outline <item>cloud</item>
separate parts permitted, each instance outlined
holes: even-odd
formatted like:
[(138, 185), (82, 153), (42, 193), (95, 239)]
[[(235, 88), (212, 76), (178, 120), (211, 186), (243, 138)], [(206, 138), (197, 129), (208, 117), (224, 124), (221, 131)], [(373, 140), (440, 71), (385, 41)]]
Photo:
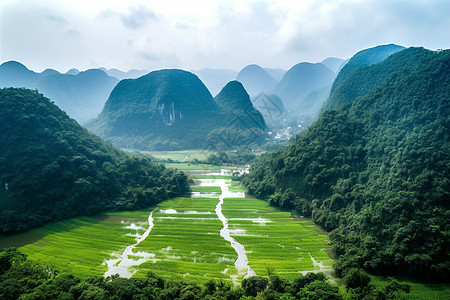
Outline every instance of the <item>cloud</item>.
[(144, 26), (150, 21), (158, 21), (158, 17), (156, 16), (155, 12), (141, 5), (142, 6), (130, 8), (128, 12), (128, 13), (120, 15), (120, 19), (123, 24), (126, 28), (132, 29), (136, 29)]
[(55, 14), (48, 14), (44, 17), (48, 20), (52, 22), (54, 22), (59, 25), (67, 25), (68, 23), (66, 19), (59, 15)]

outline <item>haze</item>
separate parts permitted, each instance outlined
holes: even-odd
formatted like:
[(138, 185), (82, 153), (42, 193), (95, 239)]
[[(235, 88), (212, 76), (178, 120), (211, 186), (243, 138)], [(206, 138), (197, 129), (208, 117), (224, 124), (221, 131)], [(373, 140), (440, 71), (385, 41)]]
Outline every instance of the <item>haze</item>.
[(265, 67), (288, 68), (301, 61), (317, 62), (329, 57), (348, 58), (359, 50), (381, 44), (393, 43), (405, 46), (422, 46), (429, 49), (450, 48), (450, 1), (441, 0), (413, 1), (407, 0), (393, 1), (387, 0), (321, 1), (315, 0), (295, 1), (284, 0), (250, 1), (184, 1), (180, 0), (152, 1), (130, 1), (110, 0), (92, 1), (68, 0), (64, 1), (50, 0), (37, 1), (31, 0), (2, 0), (0, 6), (1, 13), (0, 32), (0, 62), (16, 60), (37, 71), (52, 68), (64, 72), (71, 68), (85, 69), (99, 67), (118, 68), (126, 71), (133, 68), (150, 70), (176, 67), (186, 69), (219, 68), (238, 70), (253, 62)]

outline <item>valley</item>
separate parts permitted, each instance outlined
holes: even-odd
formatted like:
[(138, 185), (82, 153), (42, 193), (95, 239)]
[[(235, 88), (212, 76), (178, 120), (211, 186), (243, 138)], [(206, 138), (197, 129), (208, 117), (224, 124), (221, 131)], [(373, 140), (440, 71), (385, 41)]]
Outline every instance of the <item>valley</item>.
[[(246, 197), (242, 187), (236, 185), (224, 171), (205, 171), (201, 174), (196, 174), (193, 189), (206, 188), (201, 192), (194, 192), (190, 198), (178, 197), (162, 202), (156, 207), (134, 211), (110, 212), (93, 217), (80, 217), (50, 224), (32, 230), (28, 233), (40, 238), (18, 248), (32, 260), (64, 272), (68, 272), (82, 278), (97, 275), (105, 276), (117, 274), (123, 277), (145, 277), (148, 272), (152, 272), (164, 278), (203, 282), (213, 279), (231, 281), (237, 283), (248, 275), (266, 276), (270, 273), (291, 280), (297, 277), (300, 272), (313, 271), (327, 271), (330, 276), (332, 261), (325, 250), (329, 248), (327, 235), (309, 220), (297, 217), (292, 217), (290, 212), (277, 210), (261, 200)], [(8, 243), (3, 240), (2, 246), (6, 247)], [(128, 246), (138, 243), (133, 249)], [(149, 232), (149, 220), (152, 226)]]

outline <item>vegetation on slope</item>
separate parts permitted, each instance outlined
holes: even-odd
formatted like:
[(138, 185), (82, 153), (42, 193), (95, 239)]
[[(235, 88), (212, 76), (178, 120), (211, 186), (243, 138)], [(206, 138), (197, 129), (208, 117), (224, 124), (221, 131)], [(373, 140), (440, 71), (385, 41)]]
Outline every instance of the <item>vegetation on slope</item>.
[(290, 209), (294, 209), (300, 214), (310, 216), (319, 224), (329, 231), (337, 257), (336, 270), (339, 276), (352, 267), (361, 267), (373, 272), (402, 274), (419, 277), (444, 279), (449, 277), (450, 190), (450, 50), (433, 53), (411, 70), (401, 70), (366, 95), (333, 110), (327, 111), (305, 133), (298, 136), (285, 148), (268, 154), (252, 166), (250, 174), (243, 180), (250, 192), (259, 197), (266, 197), (273, 204)]
[(23, 254), (13, 248), (8, 248), (0, 252), (0, 298), (5, 300), (22, 299), (93, 299), (97, 300), (116, 299), (127, 299), (131, 300), (144, 299), (225, 299), (233, 300), (262, 299), (266, 300), (279, 299), (318, 299), (339, 300), (349, 298), (358, 299), (389, 299), (397, 299), (410, 290), (410, 286), (391, 279), (383, 288), (377, 288), (370, 283), (370, 277), (359, 271), (352, 270), (343, 280), (346, 290), (329, 283), (323, 273), (309, 273), (304, 276), (300, 273), (294, 280), (290, 281), (269, 273), (269, 277), (256, 276), (244, 279), (241, 286), (233, 286), (231, 282), (209, 280), (203, 284), (182, 280), (168, 280), (149, 272), (146, 276), (139, 278), (123, 279), (115, 275), (107, 278), (99, 277), (93, 277), (86, 279), (80, 279), (70, 274), (57, 272), (54, 268), (45, 267), (30, 260)]
[(37, 92), (24, 89), (7, 88), (0, 90), (0, 172), (0, 232), (22, 231), (52, 221), (79, 215), (86, 215), (112, 209), (121, 209), (142, 208), (173, 196), (185, 193), (190, 189), (185, 175), (155, 164), (144, 158), (130, 157), (85, 130), (47, 99)]
[(339, 74), (339, 79), (333, 85), (333, 90), (329, 98), (324, 105), (323, 110), (328, 110), (336, 108), (345, 103), (351, 102), (357, 98), (363, 96), (391, 77), (393, 73), (403, 70), (408, 70), (424, 61), (432, 56), (432, 51), (421, 48), (409, 48), (393, 54), (384, 60), (373, 64), (369, 64), (354, 68), (347, 72), (345, 77)]
[[(244, 112), (240, 115), (235, 115), (235, 110), (226, 110), (217, 105), (209, 92), (202, 82), (194, 74), (181, 70), (160, 70), (148, 74), (137, 79), (122, 80), (112, 92), (102, 112), (99, 117), (86, 126), (94, 132), (117, 146), (127, 148), (162, 150), (197, 149), (203, 148), (208, 135), (214, 130), (241, 131), (245, 133), (253, 128), (260, 135), (265, 128), (265, 124), (251, 121)], [(220, 132), (216, 132), (213, 136), (217, 136)]]

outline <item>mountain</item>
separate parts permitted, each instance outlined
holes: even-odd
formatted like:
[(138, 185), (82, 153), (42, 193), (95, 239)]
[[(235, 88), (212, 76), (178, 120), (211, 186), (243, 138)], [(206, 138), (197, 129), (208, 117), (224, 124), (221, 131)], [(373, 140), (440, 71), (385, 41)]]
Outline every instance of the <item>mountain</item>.
[[(229, 126), (236, 117), (233, 113), (224, 110), (218, 106), (205, 86), (195, 74), (185, 71), (172, 69), (155, 71), (136, 79), (121, 80), (111, 93), (99, 117), (86, 125), (90, 130), (118, 146), (127, 148), (150, 149), (173, 149), (202, 148), (210, 132), (216, 128)], [(237, 125), (241, 129), (259, 126), (256, 124), (241, 124)]]
[(84, 122), (97, 116), (100, 112), (109, 94), (113, 88), (118, 82), (118, 79), (106, 75), (103, 71), (96, 69), (88, 70), (84, 72), (80, 72), (76, 69), (72, 69), (64, 75), (55, 70), (51, 69), (47, 69), (41, 73), (37, 73), (28, 69), (23, 65), (17, 62), (12, 61), (0, 64), (0, 87), (24, 87), (32, 89), (37, 89), (57, 104), (62, 109), (79, 122)]
[(217, 104), (225, 111), (229, 111), (244, 120), (250, 120), (258, 125), (259, 128), (266, 128), (265, 122), (263, 117), (259, 111), (255, 109), (253, 105), (247, 92), (243, 86), (239, 81), (230, 81), (220, 92), (214, 99)]
[(262, 92), (260, 94), (252, 99), (253, 106), (262, 113), (266, 120), (279, 117), (286, 113), (286, 110), (280, 97), (276, 95), (270, 94), (268, 95)]
[(38, 74), (30, 70), (20, 63), (15, 61), (4, 62), (0, 67), (0, 87), (19, 87), (34, 88), (35, 81), (39, 78)]
[[(368, 93), (332, 110), (325, 111), (309, 129), (295, 138), (284, 148), (267, 154), (252, 166), (249, 174), (243, 181), (253, 195), (267, 198), (271, 204), (294, 210), (300, 215), (313, 217), (314, 221), (329, 231), (334, 252), (337, 257), (335, 268), (338, 275), (343, 276), (350, 268), (362, 268), (375, 273), (412, 276), (421, 278), (446, 280), (450, 274), (448, 233), (450, 229), (448, 214), (450, 207), (450, 112), (450, 50), (428, 53), (417, 65), (394, 72)], [(412, 60), (416, 59), (416, 48), (402, 54), (412, 54)], [(377, 72), (365, 78), (377, 80)], [(375, 70), (369, 67), (368, 72)]]
[(271, 77), (277, 81), (280, 81), (286, 72), (286, 70), (278, 68), (264, 68), (264, 69)]
[(217, 95), (226, 84), (237, 76), (238, 72), (233, 70), (221, 69), (202, 69), (198, 70), (193, 70), (192, 73), (196, 74), (199, 78), (205, 85), (211, 93), (213, 95)]
[(270, 92), (277, 83), (275, 79), (270, 76), (268, 72), (258, 65), (253, 64), (247, 66), (240, 71), (236, 77), (236, 81), (237, 80), (242, 83), (246, 90), (251, 96), (255, 96), (262, 92)]
[[(332, 92), (330, 96), (324, 104), (322, 110), (331, 110), (345, 103), (350, 102), (361, 96), (365, 95), (384, 81), (388, 79), (394, 73), (403, 70), (409, 69), (427, 59), (433, 54), (431, 51), (421, 48), (409, 48), (405, 50), (398, 51), (381, 61), (373, 64), (364, 64), (356, 67), (354, 61), (355, 57), (358, 63), (364, 60), (364, 56), (360, 52), (350, 59), (350, 61), (338, 75), (335, 82), (333, 83)], [(372, 57), (373, 55), (372, 51), (365, 50), (361, 52), (365, 53)], [(346, 71), (347, 65), (351, 68), (351, 71)], [(371, 50), (378, 50), (381, 48), (377, 47)], [(341, 76), (342, 72), (347, 75)], [(393, 49), (399, 49), (397, 46)], [(392, 50), (390, 46), (387, 48)], [(390, 51), (382, 53), (390, 53)]]
[(122, 79), (134, 79), (144, 75), (148, 73), (148, 71), (143, 70), (139, 70), (133, 69), (126, 72), (116, 69), (112, 69), (100, 68), (100, 70), (104, 71), (109, 76), (117, 78), (121, 80)]
[(344, 60), (342, 59), (331, 57), (330, 57), (320, 62), (335, 73), (338, 73), (341, 67), (344, 62)]
[(76, 75), (72, 75), (56, 73), (55, 74), (42, 77), (35, 83), (35, 87), (47, 97), (54, 101), (61, 109), (65, 111), (79, 122), (85, 122), (97, 116), (101, 111), (104, 104), (110, 93), (119, 80), (109, 76), (101, 70), (95, 69), (80, 72)]
[(88, 132), (41, 94), (27, 89), (6, 88), (0, 90), (0, 176), (0, 232), (22, 231), (53, 221), (81, 215), (90, 215), (103, 211), (115, 209), (137, 209), (147, 207), (173, 196), (183, 194), (189, 190), (185, 175), (155, 164), (144, 158), (133, 158)]
[(77, 70), (79, 69), (73, 68), (71, 69), (64, 74), (72, 75), (76, 75), (81, 71)]
[(344, 67), (340, 70), (338, 75), (333, 83), (332, 91), (334, 91), (335, 87), (349, 75), (351, 71), (361, 66), (366, 65), (370, 65), (375, 64), (382, 61), (391, 55), (395, 53), (405, 49), (405, 47), (393, 44), (386, 45), (382, 45), (362, 50), (357, 53), (346, 63)]
[[(311, 93), (325, 88), (331, 85), (335, 77), (335, 73), (322, 64), (320, 63), (313, 64), (313, 63), (302, 62), (289, 69), (274, 89), (273, 93), (281, 97), (286, 108), (296, 112), (307, 112), (312, 105), (310, 102), (305, 102), (305, 98)], [(325, 98), (313, 99), (316, 103), (315, 107), (321, 106), (328, 96), (327, 94)]]
[(57, 73), (57, 75), (61, 74), (57, 71), (53, 69), (45, 69), (44, 71), (40, 73), (40, 77), (45, 77), (51, 75), (56, 75)]

